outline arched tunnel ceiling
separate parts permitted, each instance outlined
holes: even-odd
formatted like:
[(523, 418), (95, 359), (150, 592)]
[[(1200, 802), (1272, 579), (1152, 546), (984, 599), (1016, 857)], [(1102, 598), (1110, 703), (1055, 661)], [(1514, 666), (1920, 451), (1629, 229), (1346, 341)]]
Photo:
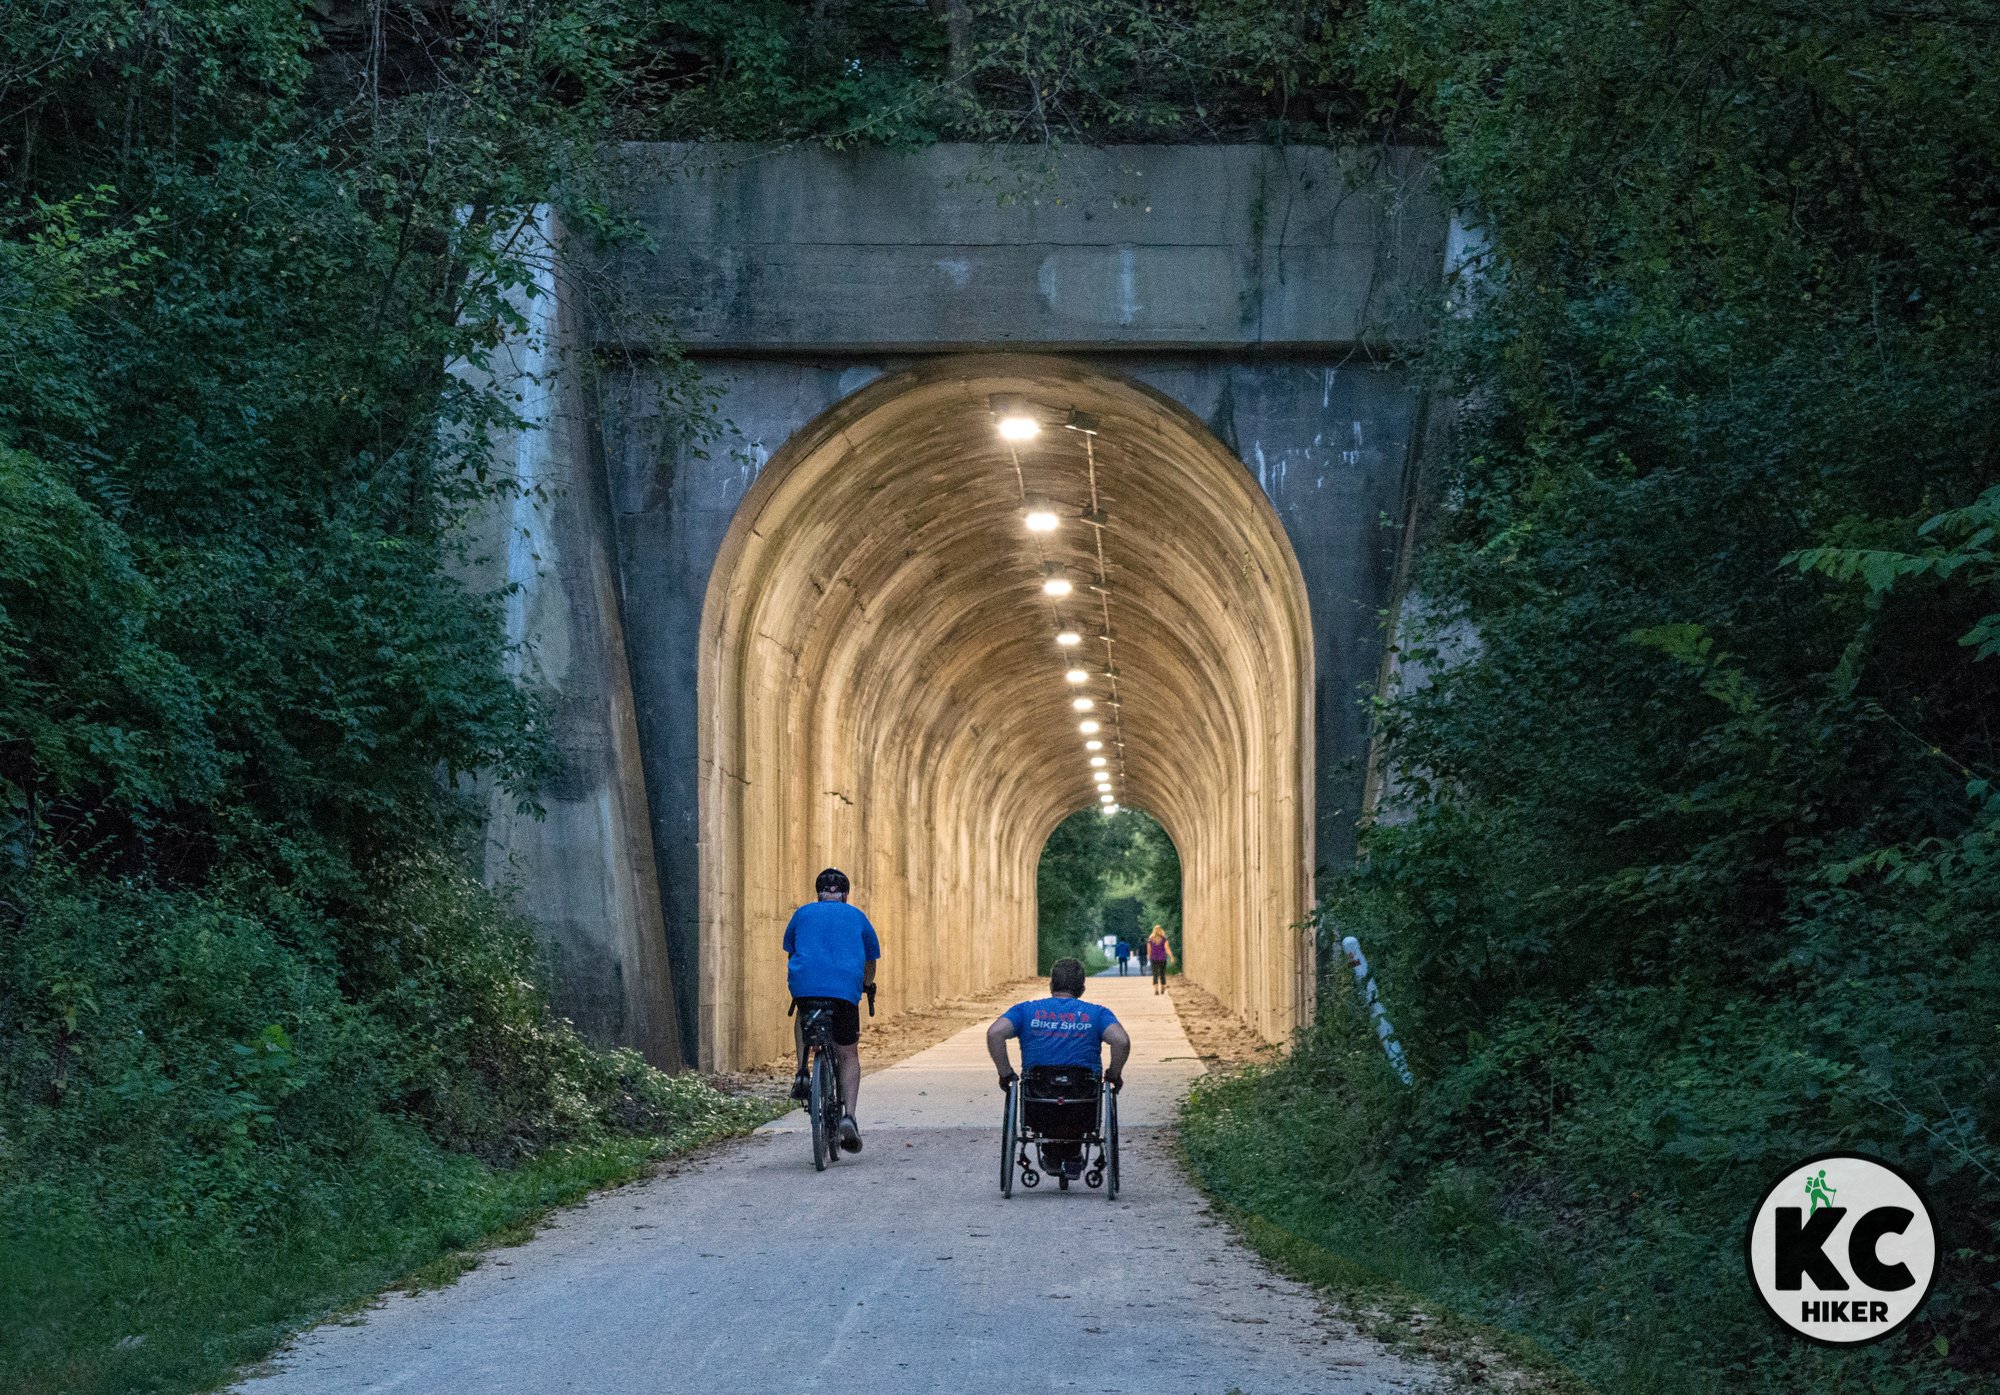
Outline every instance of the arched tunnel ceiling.
[[(1311, 860), (1310, 622), (1297, 564), (1273, 511), (1241, 465), (1181, 408), (1147, 390), (1065, 360), (1004, 355), (942, 361), (879, 381), (826, 413), (774, 456), (740, 508), (711, 580), (703, 622), (703, 1056), (719, 1065), (766, 1059), (783, 1048), (782, 961), (766, 949), (819, 865), (844, 865), (883, 934), (888, 1005), (904, 1008), (1034, 971), (1034, 865), (1047, 835), (1068, 812), (1098, 803), (1079, 720), (1098, 718), (1117, 798), (1158, 816), (1183, 855), (1188, 970), (1272, 1036), (1290, 1029), (1303, 1009), (1294, 923), (1308, 904)], [(1031, 403), (1042, 432), (1012, 449), (995, 431), (994, 396)], [(1062, 519), (1053, 534), (1033, 535), (1023, 526), (1023, 497)], [(1105, 584), (1101, 592), (1087, 448), (1094, 452)], [(1077, 589), (1053, 600), (1040, 587), (1048, 565), (1060, 567)], [(1093, 437), (1063, 427), (1072, 408), (1096, 419)], [(1079, 649), (1058, 648), (1058, 627), (1084, 635)], [(1080, 689), (1063, 678), (1074, 662), (1092, 675)], [(1079, 692), (1098, 702), (1089, 715), (1071, 708)]]

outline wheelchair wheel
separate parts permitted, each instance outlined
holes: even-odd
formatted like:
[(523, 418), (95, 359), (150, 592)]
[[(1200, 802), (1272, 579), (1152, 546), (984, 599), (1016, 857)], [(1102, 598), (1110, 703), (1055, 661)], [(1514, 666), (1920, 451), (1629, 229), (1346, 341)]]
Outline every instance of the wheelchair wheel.
[(1011, 1198), (1013, 1190), (1016, 1152), (1018, 1147), (1017, 1131), (1018, 1095), (1018, 1084), (1007, 1088), (1003, 1114), (1001, 1146), (1000, 1188), (1003, 1198)]
[(824, 1171), (839, 1148), (837, 1137), (828, 1125), (828, 1111), (836, 1091), (830, 1053), (816, 1050), (811, 1070), (807, 1108), (810, 1118), (813, 1159), (816, 1171)]
[(1105, 1191), (1108, 1199), (1115, 1201), (1119, 1194), (1119, 1145), (1117, 1119), (1117, 1093), (1107, 1088), (1105, 1095), (1103, 1138), (1105, 1181)]

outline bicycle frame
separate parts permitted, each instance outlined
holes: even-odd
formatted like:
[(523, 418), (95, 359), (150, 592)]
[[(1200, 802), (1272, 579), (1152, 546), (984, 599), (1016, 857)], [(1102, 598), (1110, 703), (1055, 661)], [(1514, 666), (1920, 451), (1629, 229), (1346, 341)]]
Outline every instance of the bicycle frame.
[(840, 1118), (845, 1111), (829, 1014), (823, 1009), (811, 1009), (801, 1023), (801, 1032), (808, 1052), (809, 1088), (806, 1108), (815, 1170), (822, 1171), (839, 1157), (838, 1130)]
[[(839, 1126), (848, 1109), (840, 1079), (837, 1050), (832, 1038), (832, 1024), (829, 1012), (825, 1008), (815, 1007), (807, 1010), (800, 1023), (800, 1032), (807, 1051), (809, 1080), (807, 1109), (815, 1170), (822, 1171), (840, 1157)], [(875, 1015), (875, 988), (871, 983), (866, 988), (870, 1018)]]

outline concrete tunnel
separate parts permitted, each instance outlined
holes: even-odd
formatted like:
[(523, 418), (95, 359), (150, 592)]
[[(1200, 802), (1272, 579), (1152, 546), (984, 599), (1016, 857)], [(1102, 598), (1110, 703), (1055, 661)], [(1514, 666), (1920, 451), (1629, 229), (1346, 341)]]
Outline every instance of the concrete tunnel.
[[(1182, 857), (1185, 971), (1268, 1038), (1279, 1039), (1311, 1013), (1312, 941), (1295, 927), (1311, 905), (1314, 841), (1311, 617), (1298, 562), (1270, 503), (1241, 463), (1187, 410), (1157, 392), (1074, 359), (1004, 355), (938, 358), (879, 379), (819, 415), (774, 453), (737, 509), (707, 587), (699, 649), (700, 1055), (714, 1069), (761, 1063), (789, 1049), (782, 926), (822, 865), (842, 866), (884, 941), (883, 1009), (912, 1009), (1036, 971), (1036, 868), (1045, 841), (1062, 817), (1100, 802), (1090, 755), (1103, 754), (1116, 801), (1157, 817)], [(1010, 443), (997, 430), (996, 410), (1035, 418), (1034, 438)], [(1023, 526), (1030, 508), (1058, 516), (1051, 533)], [(1098, 720), (1102, 752), (1086, 751), (1082, 720)], [(1067, 597), (1044, 593), (1053, 571), (1073, 582)]]

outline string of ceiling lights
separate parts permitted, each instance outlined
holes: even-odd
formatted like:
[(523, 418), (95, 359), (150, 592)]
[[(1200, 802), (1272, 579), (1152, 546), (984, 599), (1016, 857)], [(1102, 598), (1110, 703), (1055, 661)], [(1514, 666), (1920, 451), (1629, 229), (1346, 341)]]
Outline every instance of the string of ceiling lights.
[(1111, 593), (1103, 539), (1108, 522), (1099, 493), (1094, 445), (1099, 423), (1091, 414), (1070, 409), (1061, 425), (1082, 438), (1087, 471), (1088, 507), (1072, 517), (1092, 528), (1093, 579), (1084, 588), (1096, 595), (1103, 667), (1094, 673), (1075, 652), (1085, 646), (1082, 629), (1065, 621), (1064, 604), (1078, 590), (1066, 567), (1050, 558), (1048, 544), (1064, 524), (1064, 515), (1055, 504), (1030, 497), (1021, 458), (1021, 447), (1041, 436), (1042, 422), (1035, 404), (1019, 396), (995, 395), (988, 400), (999, 438), (1007, 445), (1015, 473), (1024, 526), (1032, 539), (1065, 683), (1074, 694), (1070, 706), (1079, 716), (1078, 729), (1102, 810), (1107, 816), (1120, 812), (1118, 789), (1124, 778), (1125, 743), (1109, 601)]

